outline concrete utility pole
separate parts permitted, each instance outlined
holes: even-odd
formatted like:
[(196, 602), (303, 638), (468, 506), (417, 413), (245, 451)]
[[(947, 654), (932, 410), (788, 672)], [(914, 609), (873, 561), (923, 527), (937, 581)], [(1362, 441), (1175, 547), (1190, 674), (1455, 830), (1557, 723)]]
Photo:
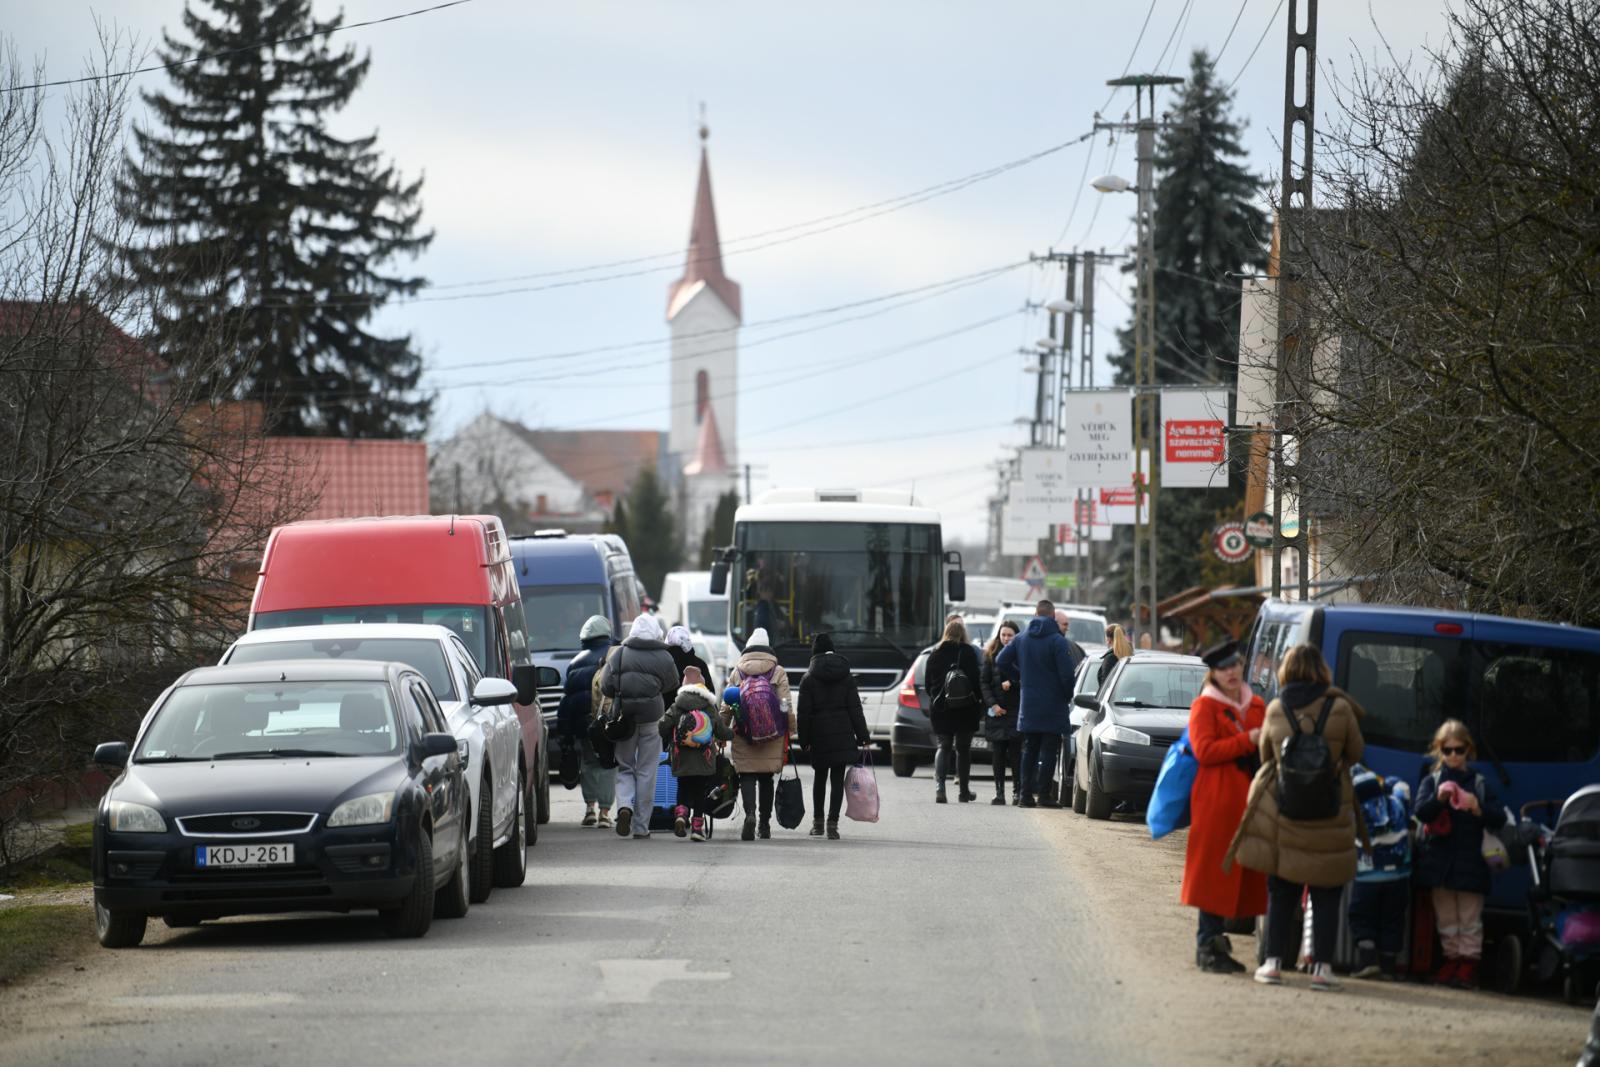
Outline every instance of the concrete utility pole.
[[(1273, 441), (1273, 497), (1272, 596), (1282, 596), (1281, 553), (1286, 546), (1297, 552), (1299, 596), (1302, 601), (1310, 597), (1309, 523), (1301, 500), (1294, 537), (1282, 535), (1282, 501), (1285, 490), (1292, 485), (1299, 500), (1297, 419), (1284, 399), (1288, 391), (1288, 339), (1293, 336), (1309, 344), (1313, 340), (1294, 310), (1289, 291), (1292, 274), (1286, 265), (1292, 255), (1289, 234), (1291, 212), (1309, 215), (1313, 201), (1314, 100), (1316, 59), (1317, 0), (1306, 0), (1307, 23), (1304, 31), (1298, 30), (1300, 0), (1288, 0), (1284, 127), (1280, 197), (1278, 215), (1279, 232), (1276, 281), (1277, 313)], [(1295, 436), (1295, 462), (1284, 464), (1285, 436)], [(1304, 75), (1303, 93), (1296, 94), (1296, 69)], [(1298, 172), (1295, 168), (1294, 152), (1297, 142), (1303, 152)], [(1307, 350), (1302, 357), (1309, 362), (1313, 355)]]
[[(1155, 115), (1155, 93), (1159, 86), (1183, 84), (1183, 78), (1154, 75), (1133, 75), (1107, 81), (1109, 86), (1133, 88), (1136, 99), (1136, 120), (1133, 124), (1096, 122), (1095, 129), (1132, 130), (1136, 136), (1136, 176), (1137, 212), (1134, 393), (1136, 504), (1133, 562), (1134, 572), (1134, 624), (1136, 633), (1143, 629), (1141, 615), (1148, 619), (1147, 627), (1153, 641), (1159, 638), (1158, 548), (1157, 533), (1159, 479), (1156, 455), (1160, 434), (1155, 368), (1154, 160), (1158, 124)], [(1148, 584), (1141, 588), (1142, 569), (1148, 568)], [(1150, 470), (1145, 469), (1148, 454)]]

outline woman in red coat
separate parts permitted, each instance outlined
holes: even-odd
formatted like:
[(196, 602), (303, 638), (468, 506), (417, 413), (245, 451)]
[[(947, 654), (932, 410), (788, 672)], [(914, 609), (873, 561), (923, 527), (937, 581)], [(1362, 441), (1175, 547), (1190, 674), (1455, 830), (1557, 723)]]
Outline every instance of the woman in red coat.
[(1238, 643), (1230, 641), (1201, 654), (1209, 669), (1201, 695), (1192, 703), (1188, 731), (1191, 746), (1199, 766), (1191, 793), (1192, 821), (1188, 836), (1181, 902), (1199, 910), (1196, 963), (1203, 970), (1216, 973), (1241, 973), (1247, 968), (1231, 957), (1224, 929), (1225, 919), (1263, 915), (1267, 903), (1265, 875), (1235, 865), (1224, 873), (1223, 860), (1243, 816), (1252, 779), (1259, 761), (1258, 742), (1265, 715), (1264, 701), (1243, 682), (1243, 666)]

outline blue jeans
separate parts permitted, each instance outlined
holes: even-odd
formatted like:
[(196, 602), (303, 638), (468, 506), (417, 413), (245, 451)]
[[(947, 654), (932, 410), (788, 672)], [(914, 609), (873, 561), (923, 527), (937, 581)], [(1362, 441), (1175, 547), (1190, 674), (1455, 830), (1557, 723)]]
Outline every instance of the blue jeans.
[(1365, 882), (1358, 879), (1353, 885), (1348, 911), (1348, 919), (1352, 940), (1357, 943), (1372, 942), (1381, 955), (1397, 956), (1403, 947), (1411, 887), (1410, 878), (1400, 878), (1391, 881)]
[(1225, 933), (1225, 920), (1223, 916), (1200, 910), (1199, 914), (1197, 934), (1197, 948), (1202, 949), (1207, 948), (1213, 940)]
[(1039, 732), (1027, 732), (1023, 734), (1021, 791), (1025, 797), (1034, 797), (1052, 777), (1059, 755), (1061, 738), (1058, 734)]

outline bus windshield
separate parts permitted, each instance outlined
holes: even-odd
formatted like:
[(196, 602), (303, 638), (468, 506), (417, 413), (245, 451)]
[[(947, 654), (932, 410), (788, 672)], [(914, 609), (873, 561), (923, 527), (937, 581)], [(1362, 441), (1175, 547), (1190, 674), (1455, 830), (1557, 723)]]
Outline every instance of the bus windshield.
[(743, 571), (730, 585), (733, 637), (742, 645), (754, 629), (765, 628), (772, 646), (810, 642), (816, 632), (831, 632), (837, 647), (871, 647), (893, 650), (910, 661), (922, 647), (937, 639), (942, 621), (942, 558), (938, 526), (900, 523), (775, 522), (742, 524), (736, 534)]

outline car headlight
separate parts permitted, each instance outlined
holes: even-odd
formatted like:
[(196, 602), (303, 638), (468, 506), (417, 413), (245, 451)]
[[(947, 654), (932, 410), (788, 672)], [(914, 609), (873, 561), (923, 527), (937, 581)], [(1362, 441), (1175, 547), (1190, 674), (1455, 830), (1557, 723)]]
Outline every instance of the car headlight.
[(394, 797), (393, 793), (375, 793), (347, 800), (336, 807), (330, 817), (327, 825), (331, 827), (368, 825), (390, 822), (393, 813)]
[(164, 833), (168, 829), (161, 814), (149, 806), (126, 801), (112, 800), (108, 807), (108, 829), (117, 832), (142, 833)]
[(1118, 725), (1109, 725), (1103, 735), (1104, 740), (1133, 745), (1149, 746), (1152, 742), (1150, 736), (1142, 732)]

